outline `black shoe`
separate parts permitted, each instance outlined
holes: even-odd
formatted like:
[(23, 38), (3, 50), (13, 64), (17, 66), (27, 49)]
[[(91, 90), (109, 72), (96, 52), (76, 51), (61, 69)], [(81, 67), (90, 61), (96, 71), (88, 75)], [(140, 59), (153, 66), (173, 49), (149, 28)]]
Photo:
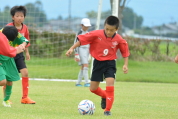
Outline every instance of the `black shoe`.
[(106, 111), (105, 110), (104, 115), (109, 116), (111, 116), (111, 112), (110, 111)]
[(104, 109), (106, 108), (106, 98), (102, 98), (101, 101), (101, 108)]

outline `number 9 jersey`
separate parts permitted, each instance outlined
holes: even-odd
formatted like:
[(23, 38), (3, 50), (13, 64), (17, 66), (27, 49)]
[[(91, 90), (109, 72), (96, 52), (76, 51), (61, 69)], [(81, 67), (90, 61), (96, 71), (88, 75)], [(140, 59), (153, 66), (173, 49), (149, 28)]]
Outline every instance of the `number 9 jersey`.
[(78, 36), (78, 40), (79, 40), (81, 45), (85, 45), (90, 44), (90, 54), (96, 59), (100, 61), (112, 60), (117, 59), (117, 54), (116, 54), (118, 49), (119, 49), (122, 55), (122, 57), (128, 57), (130, 55), (128, 45), (125, 39), (124, 39), (118, 34), (116, 33), (112, 36), (114, 37), (107, 37), (105, 34), (104, 30), (96, 30), (85, 34), (79, 35)]

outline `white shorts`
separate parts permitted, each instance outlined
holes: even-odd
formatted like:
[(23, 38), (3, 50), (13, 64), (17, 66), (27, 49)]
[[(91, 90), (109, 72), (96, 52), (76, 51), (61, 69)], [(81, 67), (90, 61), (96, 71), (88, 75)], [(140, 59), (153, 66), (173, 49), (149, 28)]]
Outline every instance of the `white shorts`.
[(78, 51), (80, 59), (80, 62), (79, 60), (78, 65), (87, 64), (89, 63), (88, 59), (89, 61), (89, 48), (83, 47), (79, 47), (79, 51)]

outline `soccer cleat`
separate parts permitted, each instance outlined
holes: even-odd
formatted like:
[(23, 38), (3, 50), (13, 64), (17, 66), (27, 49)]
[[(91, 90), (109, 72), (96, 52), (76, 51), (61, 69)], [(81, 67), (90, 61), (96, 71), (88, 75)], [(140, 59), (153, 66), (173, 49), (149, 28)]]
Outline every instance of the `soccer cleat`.
[(90, 87), (90, 83), (86, 83), (85, 85), (84, 83), (84, 87)]
[(3, 101), (3, 103), (2, 103), (4, 107), (11, 107), (10, 101), (8, 99), (7, 101)]
[(104, 109), (106, 108), (106, 98), (102, 98), (101, 101), (101, 108)]
[(35, 104), (36, 102), (32, 100), (28, 97), (26, 98), (21, 99), (21, 103), (24, 104)]
[(80, 84), (76, 84), (77, 87), (84, 87)]
[(104, 115), (109, 116), (111, 116), (111, 112), (110, 111), (106, 111), (105, 110)]

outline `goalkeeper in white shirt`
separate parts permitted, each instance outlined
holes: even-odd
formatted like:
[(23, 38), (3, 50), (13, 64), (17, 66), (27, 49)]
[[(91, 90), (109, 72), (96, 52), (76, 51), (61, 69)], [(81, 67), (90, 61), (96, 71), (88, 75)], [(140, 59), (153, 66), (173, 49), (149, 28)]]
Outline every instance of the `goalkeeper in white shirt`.
[[(80, 87), (84, 86), (81, 84), (83, 77), (84, 79), (84, 83), (85, 81), (84, 87), (90, 87), (88, 72), (89, 60), (90, 55), (89, 52), (89, 46), (90, 48), (89, 44), (87, 45), (83, 45), (79, 47), (78, 47), (74, 50), (75, 52), (75, 61), (77, 61), (79, 66), (81, 66), (81, 68), (79, 72), (78, 77), (76, 84), (76, 86)], [(78, 35), (88, 33), (88, 30), (91, 25), (90, 22), (91, 21), (87, 18), (83, 18), (81, 21), (81, 29), (76, 35), (76, 37), (74, 41), (74, 45), (78, 40), (77, 37)]]

